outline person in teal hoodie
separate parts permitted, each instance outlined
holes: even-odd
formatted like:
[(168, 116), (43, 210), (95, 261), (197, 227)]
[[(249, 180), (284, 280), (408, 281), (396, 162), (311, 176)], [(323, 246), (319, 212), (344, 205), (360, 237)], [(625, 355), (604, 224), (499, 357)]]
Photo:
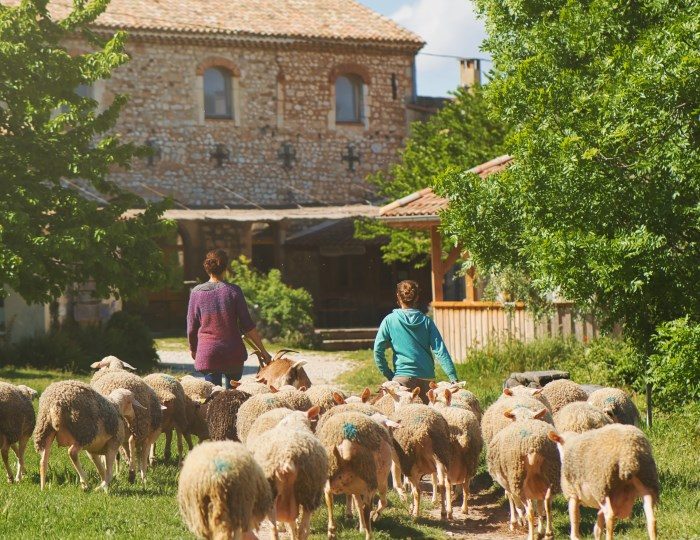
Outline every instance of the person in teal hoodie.
[[(419, 297), (419, 287), (415, 281), (405, 280), (397, 284), (397, 300), (401, 309), (394, 309), (381, 323), (374, 344), (374, 359), (378, 368), (387, 379), (397, 381), (412, 390), (419, 386), (421, 390), (421, 398), (427, 403), (427, 394), (429, 383), (435, 379), (435, 369), (433, 353), (451, 381), (457, 381), (457, 375), (453, 362), (440, 333), (433, 321), (417, 308)], [(386, 354), (387, 346), (393, 349), (393, 372), (387, 363)]]

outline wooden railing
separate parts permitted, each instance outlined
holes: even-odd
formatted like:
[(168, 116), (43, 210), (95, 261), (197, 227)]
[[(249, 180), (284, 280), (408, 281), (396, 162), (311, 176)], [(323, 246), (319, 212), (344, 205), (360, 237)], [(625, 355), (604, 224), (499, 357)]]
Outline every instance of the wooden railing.
[(591, 316), (582, 317), (575, 314), (572, 303), (562, 302), (555, 304), (553, 313), (537, 319), (520, 303), (507, 307), (497, 302), (471, 301), (437, 301), (432, 303), (434, 321), (439, 329), (452, 356), (456, 362), (464, 362), (469, 349), (483, 347), (496, 341), (514, 339), (526, 342), (541, 337), (572, 336), (581, 341), (586, 342), (598, 336), (599, 330)]

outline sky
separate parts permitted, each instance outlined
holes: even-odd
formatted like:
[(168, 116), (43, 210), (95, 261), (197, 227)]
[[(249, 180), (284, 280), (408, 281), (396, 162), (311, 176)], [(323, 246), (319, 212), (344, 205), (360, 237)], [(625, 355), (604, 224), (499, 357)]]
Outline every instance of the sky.
[[(422, 37), (426, 44), (416, 58), (418, 95), (431, 96), (446, 96), (448, 92), (455, 89), (459, 82), (459, 64), (456, 58), (443, 58), (430, 56), (420, 53), (430, 53), (468, 57), (484, 58), (489, 56), (479, 50), (480, 45), (486, 35), (483, 22), (477, 19), (471, 0), (358, 0), (363, 4), (388, 17)], [(489, 63), (482, 63), (482, 72), (488, 70)]]

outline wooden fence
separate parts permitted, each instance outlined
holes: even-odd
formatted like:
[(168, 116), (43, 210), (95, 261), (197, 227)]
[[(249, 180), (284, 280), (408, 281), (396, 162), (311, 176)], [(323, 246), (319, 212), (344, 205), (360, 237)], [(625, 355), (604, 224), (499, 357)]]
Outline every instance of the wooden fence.
[(524, 304), (518, 304), (509, 307), (497, 302), (469, 301), (443, 301), (432, 303), (434, 320), (440, 331), (451, 354), (456, 362), (463, 362), (469, 349), (483, 347), (493, 342), (508, 339), (516, 339), (526, 342), (541, 337), (572, 336), (581, 341), (585, 342), (598, 336), (599, 330), (591, 316), (580, 317), (575, 314), (572, 303), (555, 303), (554, 312), (547, 316), (536, 318), (526, 310)]

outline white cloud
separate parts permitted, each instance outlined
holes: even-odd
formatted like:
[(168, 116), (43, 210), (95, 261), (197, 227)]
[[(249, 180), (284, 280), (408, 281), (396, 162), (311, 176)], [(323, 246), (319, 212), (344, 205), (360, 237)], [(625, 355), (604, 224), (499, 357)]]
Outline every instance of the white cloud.
[[(392, 14), (391, 18), (403, 26), (417, 33), (426, 41), (426, 45), (421, 52), (454, 55), (465, 57), (481, 57), (486, 56), (478, 49), (486, 35), (483, 21), (478, 20), (472, 4), (469, 0), (414, 0), (405, 4)], [(416, 61), (419, 92), (424, 95), (443, 95), (456, 87), (459, 81), (458, 60), (449, 58), (441, 58), (419, 54)]]

